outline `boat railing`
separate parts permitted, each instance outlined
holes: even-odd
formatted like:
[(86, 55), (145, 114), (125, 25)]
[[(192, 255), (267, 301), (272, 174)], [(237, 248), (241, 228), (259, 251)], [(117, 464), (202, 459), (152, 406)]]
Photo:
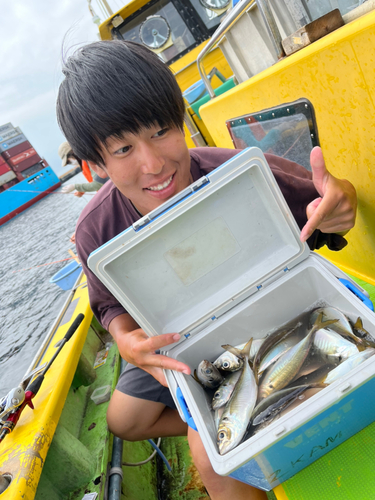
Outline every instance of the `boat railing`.
[(203, 64), (204, 57), (213, 49), (244, 13), (257, 6), (261, 14), (266, 26), (278, 58), (278, 59), (284, 56), (284, 52), (281, 44), (282, 38), (273, 14), (266, 0), (242, 0), (229, 12), (204, 48), (197, 57), (197, 64), (200, 75), (211, 98), (215, 98), (215, 94), (209, 79), (205, 71)]

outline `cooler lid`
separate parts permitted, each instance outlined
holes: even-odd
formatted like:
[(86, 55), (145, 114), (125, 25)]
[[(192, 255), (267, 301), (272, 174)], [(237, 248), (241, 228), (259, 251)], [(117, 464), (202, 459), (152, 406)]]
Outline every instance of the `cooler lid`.
[(201, 329), (200, 325), (214, 318), (218, 311), (226, 310), (261, 288), (268, 279), (294, 266), (306, 258), (310, 254), (308, 246), (299, 239), (300, 231), (261, 150), (249, 147), (138, 221), (129, 228), (92, 253), (87, 261), (89, 267), (145, 331), (149, 335), (177, 332), (186, 336)]

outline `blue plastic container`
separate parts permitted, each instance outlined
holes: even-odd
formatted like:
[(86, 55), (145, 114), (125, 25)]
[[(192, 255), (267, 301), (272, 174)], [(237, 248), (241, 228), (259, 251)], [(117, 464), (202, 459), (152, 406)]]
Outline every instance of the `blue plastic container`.
[(81, 263), (77, 263), (75, 260), (71, 262), (59, 271), (50, 279), (50, 283), (54, 283), (64, 290), (70, 290), (74, 285), (82, 269)]

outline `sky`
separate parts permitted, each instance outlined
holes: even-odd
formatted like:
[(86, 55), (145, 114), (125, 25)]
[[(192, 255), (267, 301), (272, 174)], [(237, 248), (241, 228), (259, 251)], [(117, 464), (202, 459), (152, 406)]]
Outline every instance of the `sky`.
[[(62, 174), (61, 161), (57, 153), (59, 145), (65, 140), (57, 124), (55, 106), (59, 84), (63, 78), (61, 70), (62, 51), (64, 41), (64, 52), (74, 50), (74, 47), (98, 40), (98, 28), (93, 22), (86, 0), (15, 0), (11, 1), (0, 0), (1, 9), (0, 80), (0, 125), (10, 122), (15, 126), (19, 126), (39, 155), (47, 160), (58, 176)], [(127, 0), (108, 0), (110, 6), (115, 13)], [(98, 3), (93, 0), (92, 5), (96, 14), (104, 21), (105, 17)]]

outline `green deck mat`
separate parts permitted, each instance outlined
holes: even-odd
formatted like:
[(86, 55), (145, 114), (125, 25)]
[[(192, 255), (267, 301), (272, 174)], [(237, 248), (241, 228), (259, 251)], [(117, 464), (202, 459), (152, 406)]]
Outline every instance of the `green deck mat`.
[[(375, 500), (375, 476), (374, 472), (375, 460), (375, 422), (358, 433), (282, 484), (283, 492), (276, 488), (277, 500), (335, 500)], [(375, 303), (375, 287), (359, 279), (351, 277), (370, 294), (371, 301)]]

